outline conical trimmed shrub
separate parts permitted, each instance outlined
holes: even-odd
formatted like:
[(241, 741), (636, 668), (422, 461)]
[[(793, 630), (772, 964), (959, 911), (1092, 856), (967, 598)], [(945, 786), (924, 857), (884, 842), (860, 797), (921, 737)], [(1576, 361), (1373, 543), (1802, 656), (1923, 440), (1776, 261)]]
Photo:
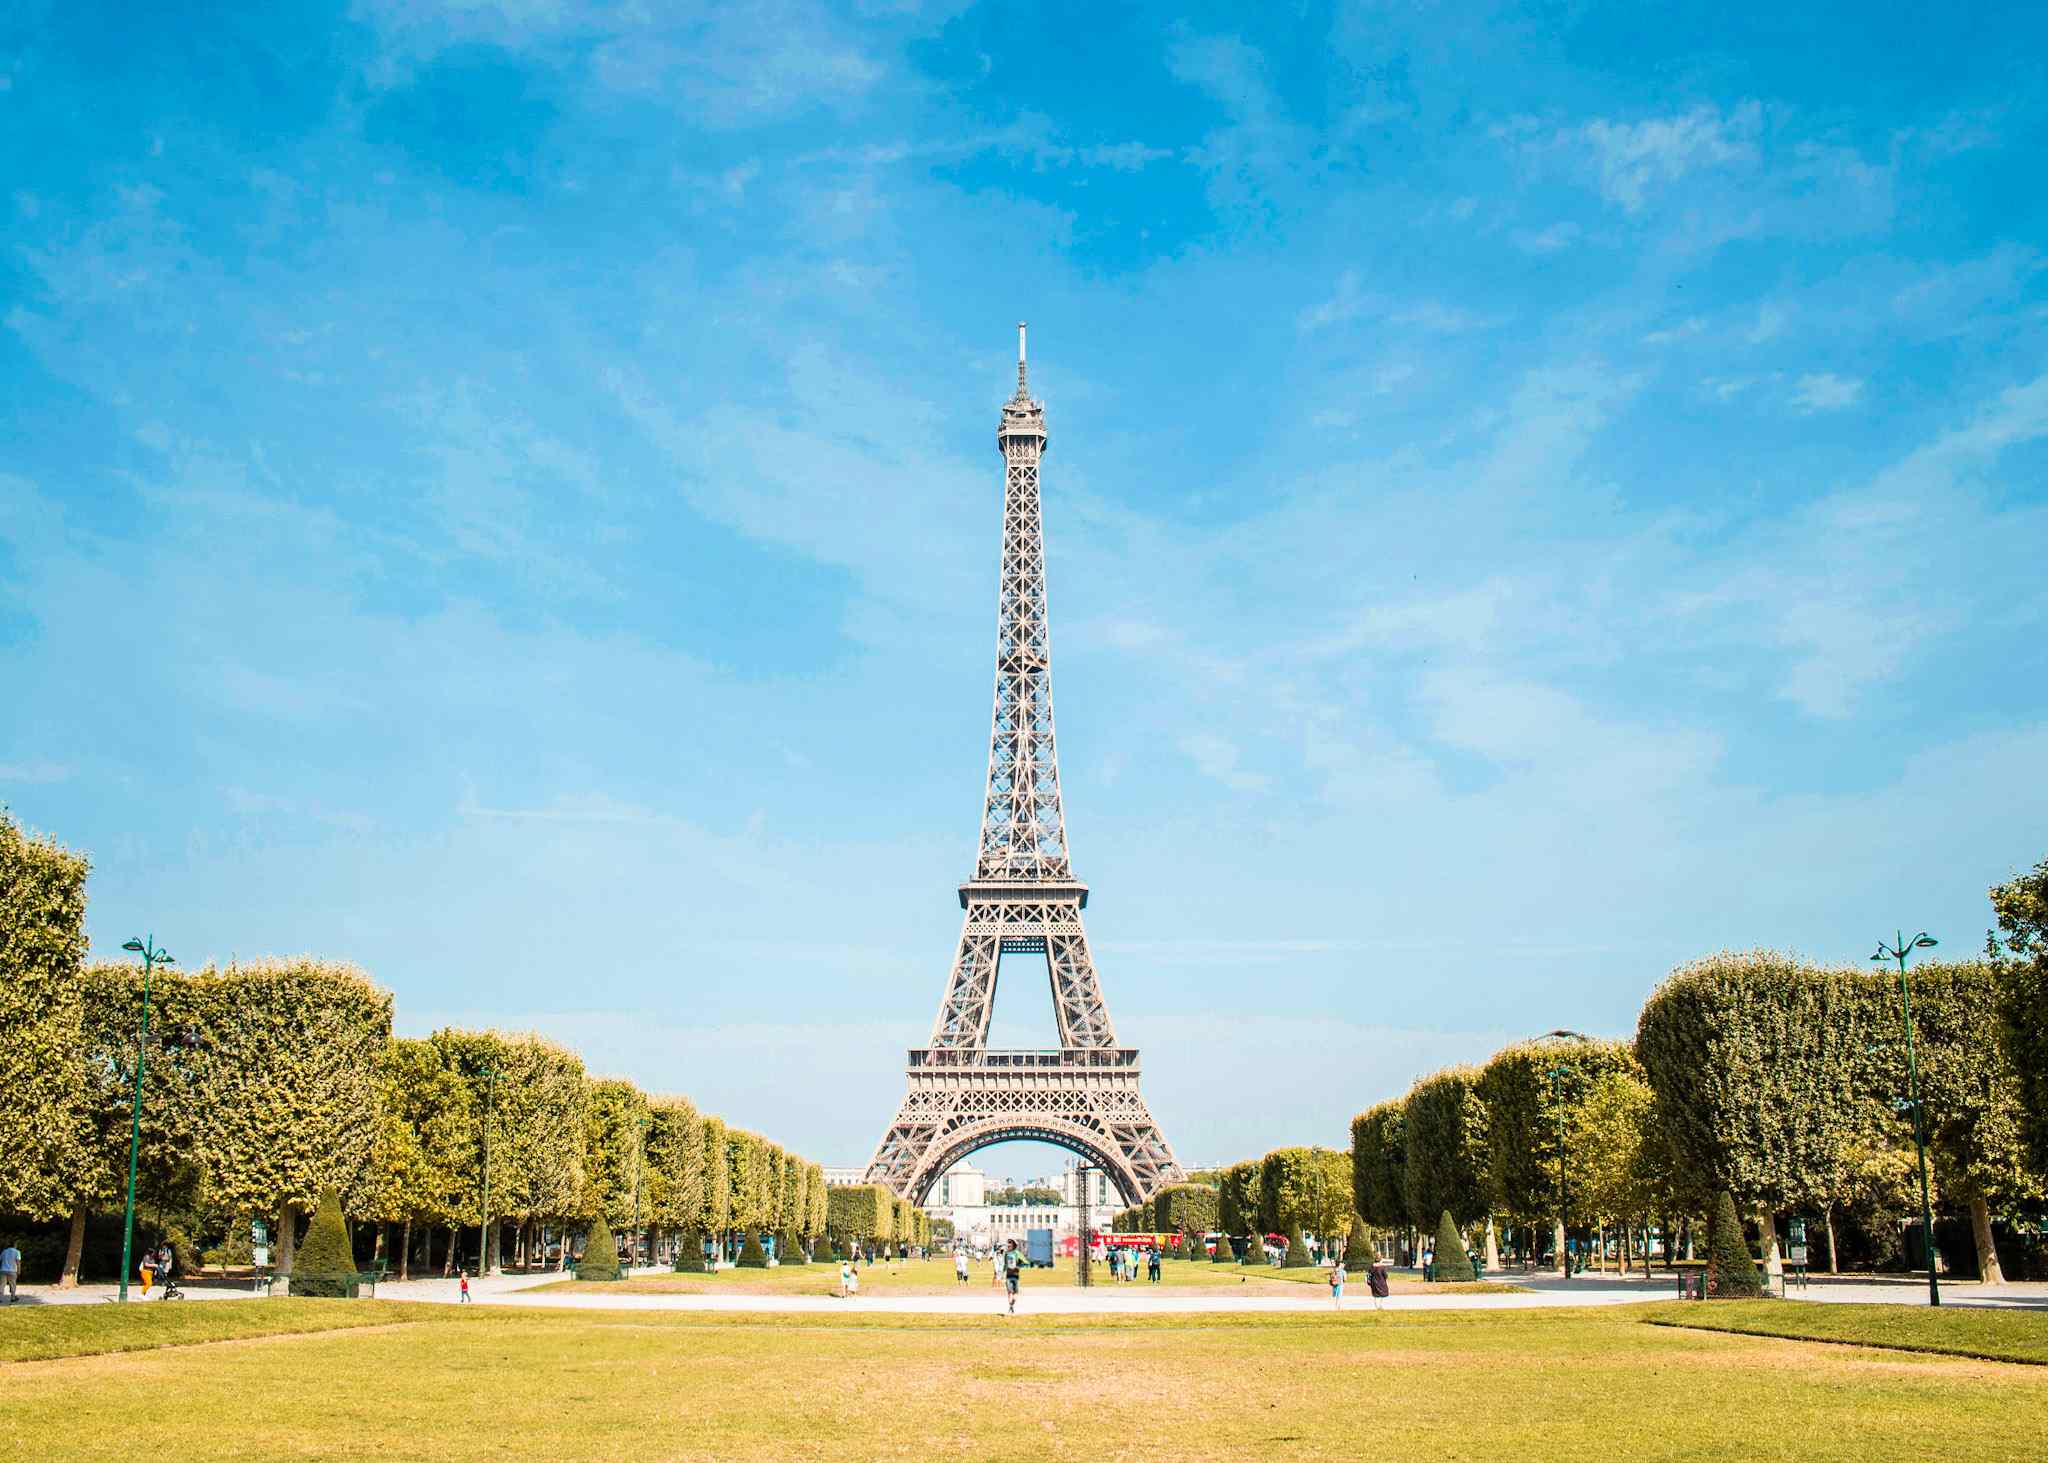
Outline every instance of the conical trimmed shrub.
[(673, 1270), (684, 1273), (704, 1273), (708, 1268), (704, 1252), (704, 1236), (700, 1231), (685, 1231), (676, 1254)]
[(1361, 1217), (1354, 1215), (1343, 1254), (1346, 1269), (1362, 1271), (1377, 1262), (1378, 1256), (1366, 1232), (1366, 1227)]
[(298, 1246), (288, 1292), (295, 1297), (347, 1297), (354, 1288), (357, 1271), (347, 1227), (336, 1191), (326, 1189), (312, 1217), (305, 1240)]
[(808, 1263), (800, 1242), (794, 1233), (785, 1230), (777, 1236), (776, 1257), (781, 1266), (800, 1266)]
[(1231, 1240), (1227, 1234), (1218, 1233), (1211, 1258), (1214, 1264), (1234, 1264), (1234, 1258)]
[(1707, 1248), (1707, 1293), (1710, 1299), (1753, 1299), (1763, 1294), (1758, 1268), (1751, 1255), (1731, 1192), (1722, 1190), (1709, 1217)]
[(1470, 1282), (1476, 1278), (1466, 1248), (1464, 1238), (1447, 1209), (1442, 1214), (1434, 1245), (1434, 1279), (1439, 1282)]
[(1281, 1268), (1310, 1268), (1313, 1264), (1308, 1245), (1302, 1234), (1299, 1225), (1293, 1225), (1287, 1232), (1287, 1245), (1286, 1252), (1281, 1262)]
[(1180, 1254), (1183, 1259), (1191, 1262), (1202, 1261), (1206, 1262), (1208, 1258), (1203, 1249), (1203, 1235), (1191, 1231), (1182, 1233), (1180, 1238), (1181, 1244)]
[(744, 1268), (767, 1268), (768, 1256), (760, 1241), (758, 1231), (750, 1226), (746, 1231), (743, 1245), (736, 1261), (736, 1266)]
[(1240, 1258), (1245, 1265), (1264, 1265), (1266, 1261), (1262, 1235), (1256, 1232), (1246, 1234), (1243, 1243), (1243, 1252)]
[(608, 1221), (601, 1218), (589, 1226), (583, 1256), (577, 1267), (577, 1278), (584, 1280), (616, 1280), (621, 1278), (621, 1269), (614, 1237)]

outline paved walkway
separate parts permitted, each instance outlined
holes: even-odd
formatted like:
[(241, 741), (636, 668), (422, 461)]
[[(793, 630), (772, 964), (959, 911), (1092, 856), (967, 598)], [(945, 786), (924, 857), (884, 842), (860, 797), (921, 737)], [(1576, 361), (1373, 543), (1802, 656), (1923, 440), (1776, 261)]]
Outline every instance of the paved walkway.
[[(733, 1313), (983, 1315), (1003, 1312), (1002, 1299), (979, 1286), (966, 1294), (838, 1298), (827, 1295), (526, 1293), (563, 1278), (557, 1273), (479, 1277), (470, 1282), (474, 1303), (548, 1309)], [(1327, 1313), (1333, 1309), (1325, 1286), (1301, 1285), (1301, 1295), (1244, 1295), (1226, 1287), (1211, 1294), (1160, 1295), (1139, 1287), (1034, 1285), (1027, 1278), (1019, 1302), (1020, 1315), (1077, 1314)], [(1397, 1295), (1382, 1303), (1387, 1311), (1518, 1310), (1656, 1302), (1676, 1299), (1676, 1280), (1660, 1275), (1651, 1280), (1583, 1275), (1568, 1280), (1547, 1275), (1498, 1277), (1529, 1287), (1524, 1294), (1462, 1294), (1450, 1293)], [(1789, 1295), (1794, 1302), (1925, 1304), (1925, 1282), (1899, 1277), (1817, 1277), (1804, 1289), (1795, 1286)], [(2048, 1310), (2048, 1282), (2019, 1282), (1991, 1288), (1963, 1281), (1943, 1281), (1942, 1294), (1945, 1306)], [(380, 1284), (378, 1299), (454, 1304), (460, 1300), (456, 1280), (435, 1277)], [(113, 1285), (91, 1285), (62, 1290), (48, 1286), (21, 1286), (21, 1305), (108, 1303), (116, 1297)], [(258, 1298), (249, 1285), (186, 1284), (184, 1293), (195, 1302)], [(1344, 1310), (1358, 1313), (1374, 1308), (1361, 1280), (1347, 1288)], [(147, 1301), (131, 1286), (130, 1304), (160, 1304), (155, 1290)]]

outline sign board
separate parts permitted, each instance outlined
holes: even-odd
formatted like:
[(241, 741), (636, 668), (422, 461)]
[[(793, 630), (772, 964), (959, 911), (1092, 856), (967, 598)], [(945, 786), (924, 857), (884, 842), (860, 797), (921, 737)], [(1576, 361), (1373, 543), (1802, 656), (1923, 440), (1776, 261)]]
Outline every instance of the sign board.
[(1789, 1263), (1796, 1266), (1806, 1266), (1808, 1262), (1808, 1247), (1803, 1243), (1795, 1243), (1790, 1246), (1790, 1256)]
[(269, 1247), (265, 1244), (257, 1244), (252, 1247), (252, 1258), (254, 1266), (261, 1268), (269, 1265)]
[(257, 1246), (266, 1245), (268, 1237), (266, 1223), (261, 1219), (252, 1219), (250, 1225), (250, 1235), (252, 1244)]
[(1789, 1244), (1795, 1247), (1803, 1247), (1807, 1244), (1806, 1229), (1806, 1221), (1801, 1217), (1792, 1217), (1789, 1222)]

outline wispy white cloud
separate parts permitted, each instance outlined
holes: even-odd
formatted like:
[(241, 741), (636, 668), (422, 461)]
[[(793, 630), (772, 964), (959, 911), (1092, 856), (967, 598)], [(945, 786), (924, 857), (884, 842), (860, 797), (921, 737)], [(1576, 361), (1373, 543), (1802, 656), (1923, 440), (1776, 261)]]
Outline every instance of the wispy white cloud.
[(1842, 377), (1830, 372), (1802, 374), (1795, 384), (1791, 399), (1795, 409), (1808, 414), (1843, 410), (1857, 405), (1861, 400), (1865, 383), (1860, 379)]
[(1582, 125), (1574, 134), (1595, 156), (1602, 194), (1631, 213), (1639, 212), (1653, 192), (1697, 170), (1755, 161), (1762, 118), (1761, 104), (1751, 99), (1724, 114), (1719, 108), (1703, 104), (1683, 113), (1631, 122), (1597, 118)]

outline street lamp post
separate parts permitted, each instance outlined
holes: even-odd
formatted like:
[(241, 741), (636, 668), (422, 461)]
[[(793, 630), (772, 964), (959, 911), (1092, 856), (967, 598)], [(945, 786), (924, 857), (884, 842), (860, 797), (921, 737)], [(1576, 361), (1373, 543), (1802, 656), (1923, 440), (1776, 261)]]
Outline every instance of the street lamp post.
[(492, 1272), (490, 1234), (490, 1166), (495, 1087), (498, 1073), (493, 1063), (486, 1067), (487, 1089), (483, 1152), (483, 1178), (480, 1234), (479, 1277)]
[[(1557, 1131), (1558, 1157), (1558, 1230), (1556, 1240), (1559, 1264), (1564, 1278), (1569, 1280), (1572, 1272), (1567, 1246), (1567, 1165), (1564, 1116), (1561, 1086), (1562, 1080), (1570, 1069), (1563, 1062), (1554, 1062), (1549, 1069)], [(1565, 1029), (1557, 1029), (1545, 1034), (1544, 1040), (1558, 1039), (1584, 1043), (1591, 1039), (1581, 1033)]]
[(1936, 1270), (1936, 1251), (1931, 1208), (1931, 1196), (1926, 1151), (1924, 1118), (1917, 1080), (1917, 1071), (1909, 986), (1906, 970), (1909, 953), (1915, 949), (1933, 948), (1939, 943), (1922, 930), (1911, 942), (1905, 941), (1901, 932), (1895, 931), (1894, 944), (1887, 945), (1881, 941), (1871, 960), (1877, 963), (1897, 961), (1908, 1066), (1908, 1101), (1912, 1110), (1923, 1211), (1923, 1235), (1929, 1287), (1929, 1305), (1938, 1307), (1941, 1303)]
[(154, 966), (175, 964), (174, 956), (154, 946), (153, 933), (143, 940), (129, 939), (121, 948), (143, 956), (145, 975), (140, 1027), (137, 1050), (131, 1123), (131, 1146), (124, 1218), (124, 1232), (121, 1267), (118, 1285), (118, 1299), (124, 1303), (128, 1297), (128, 1278), (131, 1268), (136, 1189), (139, 1158), (139, 1133), (152, 975)]
[(634, 1198), (634, 1234), (629, 1249), (629, 1269), (632, 1262), (630, 1257), (637, 1253), (641, 1232), (641, 1180), (644, 1169), (644, 1155), (645, 1133), (649, 1120), (644, 1116), (636, 1119), (636, 1160)]

